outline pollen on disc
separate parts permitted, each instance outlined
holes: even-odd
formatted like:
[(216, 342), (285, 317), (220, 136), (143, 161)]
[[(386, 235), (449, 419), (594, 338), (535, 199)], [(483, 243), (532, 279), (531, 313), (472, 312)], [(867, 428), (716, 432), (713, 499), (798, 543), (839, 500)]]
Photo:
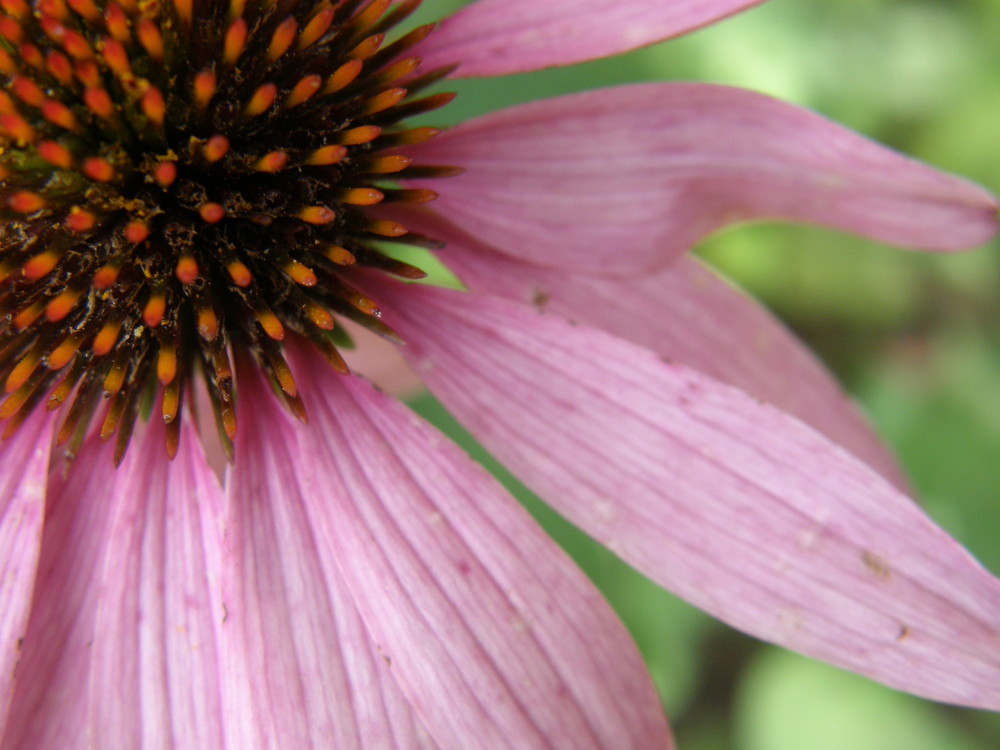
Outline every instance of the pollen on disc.
[(146, 240), (150, 233), (149, 226), (143, 221), (137, 220), (133, 220), (126, 225), (124, 233), (127, 240), (134, 244), (138, 244)]
[(153, 170), (154, 180), (163, 187), (169, 187), (176, 180), (177, 174), (177, 167), (175, 163), (171, 161), (166, 161), (158, 163)]
[(209, 202), (201, 205), (198, 210), (199, 214), (204, 221), (210, 224), (214, 224), (219, 222), (225, 217), (225, 210), (219, 203)]

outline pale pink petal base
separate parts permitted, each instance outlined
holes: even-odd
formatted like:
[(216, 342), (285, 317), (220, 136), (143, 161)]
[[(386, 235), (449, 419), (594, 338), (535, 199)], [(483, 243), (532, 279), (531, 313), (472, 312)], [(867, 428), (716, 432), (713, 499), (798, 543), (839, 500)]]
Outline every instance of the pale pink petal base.
[(198, 435), (188, 427), (182, 429), (179, 453), (171, 463), (166, 457), (163, 423), (159, 419), (144, 428), (110, 482), (112, 506), (93, 641), (90, 680), (90, 739), (94, 748), (223, 748), (222, 695), (218, 629), (224, 615), (220, 592), (222, 528), (221, 524), (222, 490), (202, 453)]
[(858, 410), (815, 356), (764, 308), (691, 257), (683, 256), (665, 268), (628, 280), (543, 268), (504, 256), (479, 243), (429, 212), (410, 213), (402, 219), (407, 226), (448, 243), (437, 255), (471, 290), (498, 295), (605, 331), (645, 347), (662, 356), (730, 384), (795, 415), (859, 457), (903, 489), (907, 485), (898, 464)]
[(221, 734), (214, 623), (221, 619), (221, 608), (209, 593), (218, 574), (215, 516), (219, 506), (219, 489), (200, 455), (197, 437), (188, 431), (176, 461), (170, 465), (163, 447), (162, 428), (139, 429), (123, 465), (115, 471), (111, 444), (89, 439), (69, 467), (57, 467), (52, 476), (36, 590), (8, 726), (0, 744), (3, 750), (47, 749), (220, 747)]
[(112, 445), (88, 440), (76, 457), (73, 469), (65, 479), (57, 468), (50, 480), (36, 589), (18, 673), (18, 679), (7, 726), (0, 745), (3, 750), (34, 748), (41, 750), (86, 750), (90, 645), (93, 638), (98, 594), (101, 584), (101, 563), (106, 543), (111, 507), (106, 495), (109, 479), (113, 478)]
[[(668, 748), (671, 744), (658, 698), (627, 632), (591, 584), (501, 487), (446, 439), (399, 404), (357, 379), (331, 377), (310, 355), (293, 357), (297, 379), (310, 409), (310, 428), (294, 428), (296, 454), (284, 480), (298, 480), (316, 539), (302, 556), (314, 556), (340, 571), (372, 643), (421, 722), (442, 748)], [(272, 436), (280, 416), (276, 414), (267, 423)]]
[(408, 151), (418, 162), (464, 166), (465, 174), (425, 184), (442, 195), (432, 208), (481, 241), (506, 254), (544, 266), (628, 276), (666, 264), (705, 236), (726, 225), (750, 220), (777, 219), (818, 223), (900, 246), (946, 251), (967, 248), (987, 241), (997, 229), (997, 201), (982, 189), (900, 155), (812, 113), (753, 92), (719, 86), (674, 83), (625, 86), (525, 104), (472, 120)]
[(52, 421), (49, 415), (37, 415), (27, 420), (14, 436), (0, 444), (0, 518), (0, 735), (1, 739), (15, 681), (15, 676), (28, 620), (41, 541)]
[(614, 55), (691, 31), (761, 2), (763, 0), (669, 0), (665, 2), (642, 0), (478, 0), (443, 21), (419, 49), (426, 70), (460, 62), (456, 76), (496, 76), (574, 63)]
[(733, 389), (613, 337), (486, 296), (413, 286), (395, 291), (385, 317), (409, 342), (405, 350), (433, 392), (506, 466), (569, 519), (665, 587), (742, 630), (925, 697), (983, 708), (1000, 708), (1000, 584), (909, 500), (868, 468), (796, 420)]
[(253, 371), (240, 372), (241, 401), (253, 407), (241, 410), (241, 423), (236, 442), (236, 457), (227, 484), (226, 570), (224, 580), (226, 710), (229, 748), (363, 749), (412, 750), (435, 747), (397, 688), (383, 656), (376, 650), (360, 620), (337, 564), (337, 549), (320, 534), (314, 517), (336, 512), (336, 500), (324, 496), (320, 501), (326, 507), (314, 507), (299, 485), (307, 483), (327, 490), (330, 465), (315, 463), (297, 447), (297, 440), (323, 440), (320, 431), (307, 427), (300, 436), (267, 387), (259, 384)]

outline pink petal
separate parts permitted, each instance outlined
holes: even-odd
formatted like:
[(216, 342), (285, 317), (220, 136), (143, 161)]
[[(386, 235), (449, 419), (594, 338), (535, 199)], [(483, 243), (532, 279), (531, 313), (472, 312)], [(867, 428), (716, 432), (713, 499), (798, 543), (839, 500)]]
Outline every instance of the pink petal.
[(740, 392), (619, 339), (483, 295), (410, 287), (386, 296), (386, 318), (408, 340), (407, 353), (431, 389), (503, 463), (564, 515), (662, 585), (740, 629), (921, 696), (974, 706), (1000, 708), (1000, 584), (908, 499), (867, 467), (791, 417)]
[(906, 484), (897, 463), (837, 383), (806, 347), (765, 309), (691, 257), (682, 256), (671, 265), (640, 277), (621, 279), (542, 268), (500, 255), (427, 212), (405, 216), (406, 225), (448, 243), (437, 255), (470, 289), (505, 297), (614, 334), (652, 350), (671, 361), (678, 362), (730, 384), (795, 415), (847, 449), (902, 488)]
[(495, 76), (575, 63), (614, 55), (689, 32), (757, 4), (763, 0), (671, 0), (667, 3), (641, 0), (478, 0), (443, 21), (420, 48), (426, 69), (460, 62), (457, 76)]
[(357, 379), (334, 378), (305, 356), (297, 356), (296, 374), (311, 410), (311, 427), (298, 429), (298, 464), (321, 550), (332, 550), (371, 638), (412, 707), (442, 748), (665, 748), (671, 744), (656, 694), (627, 632), (592, 585), (505, 491), (457, 448), (399, 404)]
[(460, 165), (467, 173), (427, 185), (442, 195), (433, 208), (485, 243), (506, 254), (541, 265), (624, 275), (664, 265), (707, 235), (730, 223), (769, 218), (813, 222), (869, 236), (892, 244), (932, 250), (958, 250), (985, 242), (996, 231), (996, 199), (976, 186), (899, 155), (809, 112), (750, 91), (698, 84), (646, 84), (583, 93), (514, 107), (468, 122), (409, 152), (424, 163)]
[(85, 750), (90, 747), (87, 736), (88, 685), (97, 598), (101, 583), (101, 565), (106, 547), (111, 505), (107, 498), (108, 479), (113, 478), (112, 444), (93, 440), (86, 442), (65, 475), (57, 469), (50, 477), (36, 587), (18, 671), (18, 680), (0, 747), (4, 750)]
[(134, 440), (122, 465), (114, 472), (110, 463), (103, 466), (108, 487), (104, 497), (88, 496), (87, 502), (106, 501), (112, 508), (107, 537), (100, 541), (105, 550), (92, 646), (90, 733), (93, 748), (223, 748), (219, 647), (217, 629), (224, 613), (219, 595), (222, 491), (203, 454), (198, 436), (190, 426), (183, 425), (179, 453), (171, 463), (166, 456), (162, 421), (155, 420)]
[[(318, 531), (313, 516), (324, 511), (309, 504), (337, 505), (331, 497), (307, 498), (299, 484), (317, 484), (320, 491), (329, 487), (328, 470), (296, 447), (297, 433), (267, 387), (258, 384), (254, 373), (242, 370), (239, 382), (241, 407), (235, 459), (227, 485), (227, 529), (224, 589), (228, 746), (234, 748), (274, 748), (360, 750), (371, 748), (430, 748), (434, 746), (404, 700), (382, 657), (371, 643), (337, 565), (335, 550)], [(317, 430), (304, 429), (301, 440), (318, 441)]]
[(0, 634), (0, 739), (3, 735), (3, 729), (15, 681), (15, 675), (28, 620), (42, 535), (42, 525), (51, 433), (51, 418), (43, 414), (29, 418), (12, 438), (0, 444), (0, 536)]

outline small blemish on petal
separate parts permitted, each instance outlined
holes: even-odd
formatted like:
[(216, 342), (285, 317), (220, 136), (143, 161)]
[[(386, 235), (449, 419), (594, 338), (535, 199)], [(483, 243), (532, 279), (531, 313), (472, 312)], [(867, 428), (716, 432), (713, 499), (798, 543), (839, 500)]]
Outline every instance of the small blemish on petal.
[(891, 579), (891, 568), (887, 562), (869, 550), (864, 550), (862, 554), (862, 561), (867, 569), (877, 578), (884, 581)]

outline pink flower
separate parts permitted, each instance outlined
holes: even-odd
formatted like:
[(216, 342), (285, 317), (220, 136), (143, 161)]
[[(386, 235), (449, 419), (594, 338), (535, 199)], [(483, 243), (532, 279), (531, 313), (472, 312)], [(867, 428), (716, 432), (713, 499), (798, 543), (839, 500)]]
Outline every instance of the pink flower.
[[(750, 92), (697, 84), (650, 84), (575, 95), (502, 110), (420, 143), (430, 132), (390, 128), (404, 115), (442, 102), (405, 98), (415, 74), (402, 46), (378, 54), (388, 2), (301, 3), (292, 15), (268, 14), (256, 3), (165, 3), (162, 19), (123, 0), (100, 8), (85, 0), (48, 4), (36, 20), (22, 0), (4, 1), (2, 70), (14, 95), (0, 101), (10, 159), (0, 162), (8, 219), (0, 233), (3, 374), (11, 394), (0, 408), (14, 434), (0, 446), (0, 748), (664, 748), (672, 745), (655, 690), (628, 635), (597, 591), (491, 477), (434, 429), (359, 378), (335, 375), (316, 355), (331, 311), (403, 337), (403, 352), (427, 385), (494, 454), (554, 508), (654, 580), (739, 629), (933, 700), (1000, 709), (1000, 584), (907, 498), (894, 462), (818, 363), (769, 314), (683, 253), (700, 238), (730, 222), (772, 217), (821, 223), (900, 245), (950, 252), (986, 241), (996, 229), (997, 202), (979, 188), (888, 151), (817, 116)], [(426, 71), (458, 63), (457, 75), (499, 75), (609, 55), (680, 34), (756, 4), (747, 0), (478, 0), (415, 42)], [(464, 292), (401, 283), (376, 272), (410, 273), (378, 254), (373, 236), (444, 240), (440, 255), (469, 288)], [(233, 459), (221, 484), (209, 466), (195, 418), (178, 419), (181, 397), (217, 412), (222, 429), (233, 429), (230, 355), (240, 407)], [(100, 432), (122, 436), (114, 446), (83, 427), (101, 389), (113, 394)], [(465, 174), (424, 183), (429, 165), (461, 165)], [(136, 420), (143, 394), (159, 393), (154, 418)], [(46, 395), (56, 404), (85, 392), (60, 413), (33, 408)], [(72, 441), (80, 436), (72, 462), (52, 442)]]

